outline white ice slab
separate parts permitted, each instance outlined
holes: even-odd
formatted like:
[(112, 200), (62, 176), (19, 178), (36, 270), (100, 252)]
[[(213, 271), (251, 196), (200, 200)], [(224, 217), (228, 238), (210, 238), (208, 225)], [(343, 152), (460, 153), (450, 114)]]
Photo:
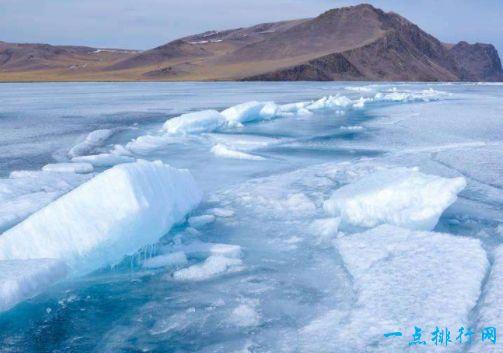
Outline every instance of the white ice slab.
[(94, 270), (105, 265), (118, 263), (124, 255), (133, 253), (143, 246), (155, 242), (170, 229), (172, 225), (182, 220), (201, 200), (201, 194), (192, 176), (187, 170), (179, 170), (159, 162), (137, 161), (139, 162), (119, 165), (107, 170), (35, 213), (0, 237), (0, 260), (15, 259), (51, 258), (65, 260), (75, 272)]
[(221, 113), (232, 127), (233, 126), (256, 121), (267, 120), (272, 118), (276, 115), (278, 107), (275, 103), (271, 102), (262, 102), (252, 101), (233, 106), (221, 112)]
[(399, 167), (381, 170), (363, 177), (355, 182), (337, 189), (324, 204), (325, 211), (331, 215), (340, 216), (344, 222), (361, 227), (373, 227), (380, 224), (388, 223), (412, 229), (430, 230), (434, 228), (440, 216), (445, 209), (455, 202), (457, 195), (466, 185), (465, 179), (461, 177), (449, 179), (437, 176), (424, 174), (413, 168), (403, 168)]
[(29, 260), (16, 260), (0, 261), (0, 312), (10, 309), (20, 302), (36, 295), (41, 291), (64, 277), (67, 272), (67, 268), (63, 261), (51, 259), (31, 259)]
[[(353, 281), (355, 300), (348, 313), (338, 310), (329, 311), (301, 330), (303, 344), (308, 352), (335, 351), (343, 353), (356, 352), (416, 352), (429, 347), (409, 347), (408, 342), (412, 340), (415, 325), (423, 329), (423, 340), (429, 341), (431, 347), (430, 334), (436, 326), (456, 330), (461, 326), (467, 327), (470, 313), (476, 304), (480, 294), (481, 284), (488, 266), (486, 255), (477, 239), (438, 233), (413, 231), (388, 225), (383, 225), (363, 233), (340, 237), (334, 242)], [(459, 346), (453, 343), (447, 347), (437, 347), (446, 352), (459, 352)], [(403, 332), (403, 337), (384, 338), (383, 334), (396, 331)]]
[(10, 178), (4, 179), (0, 179), (0, 233), (20, 222), (33, 213), (54, 200), (61, 195), (69, 191), (91, 177), (91, 174), (58, 173), (39, 171), (15, 171), (10, 174)]
[(226, 119), (218, 112), (214, 110), (206, 110), (184, 114), (167, 120), (163, 126), (164, 130), (171, 134), (194, 134), (213, 131), (221, 127), (226, 123)]
[(107, 139), (113, 135), (114, 131), (109, 129), (101, 129), (90, 132), (85, 139), (85, 140), (71, 148), (68, 153), (69, 157), (74, 157), (83, 155), (87, 154), (91, 152), (96, 148), (103, 145)]

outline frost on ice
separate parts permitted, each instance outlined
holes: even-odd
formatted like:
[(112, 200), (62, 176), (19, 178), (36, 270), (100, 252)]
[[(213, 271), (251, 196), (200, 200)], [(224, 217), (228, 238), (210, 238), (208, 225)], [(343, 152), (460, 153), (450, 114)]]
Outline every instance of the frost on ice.
[[(467, 326), (470, 312), (477, 302), (488, 262), (479, 240), (446, 234), (411, 230), (388, 225), (383, 225), (363, 233), (340, 237), (335, 242), (337, 248), (342, 257), (344, 264), (352, 277), (356, 299), (349, 313), (334, 310), (314, 320), (300, 331), (305, 352), (325, 352), (327, 347), (337, 347), (337, 352), (408, 352), (407, 339), (383, 339), (383, 333), (401, 331), (405, 336), (412, 336), (414, 325), (422, 328), (426, 334), (432, 332), (435, 327), (452, 327)], [(455, 344), (441, 348), (448, 352), (460, 349)], [(422, 347), (412, 347), (411, 352), (416, 350)]]
[(67, 272), (67, 268), (64, 262), (51, 259), (31, 259), (29, 260), (14, 260), (0, 261), (0, 312), (8, 310), (20, 302), (36, 295), (43, 289), (64, 277)]
[(455, 201), (459, 192), (467, 185), (463, 177), (449, 179), (437, 176), (424, 174), (413, 168), (393, 168), (381, 170), (363, 177), (355, 182), (337, 189), (323, 205), (328, 214), (342, 217), (342, 221), (356, 226), (371, 227), (386, 223), (419, 230), (430, 230), (434, 228), (443, 211)]
[(175, 169), (158, 161), (154, 162), (140, 161), (134, 163), (119, 165), (107, 170), (58, 199), (29, 217), (21, 223), (5, 232), (0, 238), (0, 260), (19, 259), (52, 258), (65, 260), (74, 272), (87, 272), (109, 264), (116, 264), (125, 254), (131, 254), (140, 248), (156, 241), (168, 231), (172, 225), (183, 220), (186, 214), (192, 210), (201, 201), (201, 194), (191, 174), (186, 170)]

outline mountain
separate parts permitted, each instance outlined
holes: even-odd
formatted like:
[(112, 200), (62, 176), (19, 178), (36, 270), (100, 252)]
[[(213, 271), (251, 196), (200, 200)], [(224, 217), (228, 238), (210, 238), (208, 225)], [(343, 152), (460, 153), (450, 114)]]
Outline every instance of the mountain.
[(503, 81), (503, 72), (499, 56), (495, 48), (489, 44), (469, 44), (463, 41), (457, 44), (443, 43), (396, 13), (383, 11), (366, 4), (330, 10), (314, 18), (262, 24), (250, 27), (221, 31), (211, 31), (178, 39), (153, 49), (141, 52), (80, 47), (67, 47), (33, 44), (9, 44), (0, 42), (0, 80), (99, 80), (158, 80), (162, 81), (195, 80), (324, 80), (423, 81)]
[(113, 76), (103, 77), (101, 70), (118, 61), (123, 60), (140, 52), (136, 51), (117, 49), (99, 49), (81, 46), (56, 46), (45, 44), (21, 44), (0, 42), (0, 81), (48, 81), (95, 80), (113, 79)]

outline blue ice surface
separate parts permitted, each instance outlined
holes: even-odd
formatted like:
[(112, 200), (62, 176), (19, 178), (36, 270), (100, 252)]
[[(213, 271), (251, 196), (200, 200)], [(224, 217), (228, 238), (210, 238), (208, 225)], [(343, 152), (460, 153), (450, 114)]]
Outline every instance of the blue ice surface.
[[(114, 144), (124, 145), (138, 136), (158, 133), (166, 119), (191, 111), (225, 108), (248, 101), (273, 101), (279, 104), (306, 101), (337, 94), (355, 100), (382, 92), (420, 92), (431, 89), (447, 93), (438, 101), (382, 102), (340, 112), (330, 110), (254, 123), (216, 134), (184, 139), (140, 157), (151, 160), (159, 159), (175, 167), (190, 169), (206, 196), (195, 215), (216, 214), (216, 219), (194, 230), (186, 222), (172, 229), (159, 242), (125, 258), (119, 265), (65, 281), (0, 315), (0, 351), (45, 352), (311, 352), (333, 351), (333, 338), (353, 311), (358, 295), (349, 268), (332, 242), (318, 238), (312, 222), (326, 217), (321, 204), (336, 189), (377, 164), (419, 167), (422, 172), (448, 177), (464, 176), (469, 184), (456, 203), (445, 211), (434, 231), (479, 239), (490, 260), (503, 235), (502, 147), (503, 125), (503, 86), (474, 84), (336, 83), (66, 83), (0, 84), (0, 176), (5, 178), (14, 170), (39, 170), (44, 164), (68, 160), (67, 151), (94, 129), (113, 129), (117, 132), (95, 152), (106, 152)], [(210, 151), (216, 140), (231, 146), (241, 137), (269, 142), (243, 151), (264, 157), (259, 161), (219, 157)], [(345, 347), (337, 346), (341, 352), (386, 351), (379, 341), (358, 342), (358, 337), (348, 337)], [(185, 252), (187, 263), (170, 260), (158, 269), (142, 267), (143, 260), (158, 255)], [(470, 314), (459, 319), (475, 322), (484, 297), (469, 292), (477, 301)], [(239, 255), (231, 248), (212, 248), (211, 243), (240, 246)], [(344, 226), (340, 231), (349, 234), (365, 231)], [(486, 279), (476, 278), (477, 283), (484, 287)], [(178, 272), (193, 265), (194, 272)], [(372, 291), (372, 283), (363, 283), (367, 291)], [(456, 293), (443, 294), (457, 301)], [(459, 327), (471, 323), (455, 322)], [(223, 216), (230, 209), (235, 214)]]

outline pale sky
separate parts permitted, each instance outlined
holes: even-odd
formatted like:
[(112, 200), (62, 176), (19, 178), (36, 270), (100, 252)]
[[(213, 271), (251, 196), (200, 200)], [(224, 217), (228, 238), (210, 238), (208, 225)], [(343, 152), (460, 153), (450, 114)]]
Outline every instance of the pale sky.
[[(86, 45), (96, 47), (108, 47), (138, 49), (148, 49), (165, 43), (176, 38), (209, 30), (218, 30), (246, 26), (266, 22), (298, 18), (313, 17), (331, 8), (360, 3), (360, 1), (344, 0), (255, 0), (251, 1), (235, 0), (57, 0), (0, 0), (0, 40), (12, 42), (35, 42), (40, 43)], [(471, 42), (490, 42), (503, 54), (503, 0), (371, 0), (367, 2), (388, 11), (392, 10), (406, 17), (442, 41), (453, 42), (464, 40)]]

